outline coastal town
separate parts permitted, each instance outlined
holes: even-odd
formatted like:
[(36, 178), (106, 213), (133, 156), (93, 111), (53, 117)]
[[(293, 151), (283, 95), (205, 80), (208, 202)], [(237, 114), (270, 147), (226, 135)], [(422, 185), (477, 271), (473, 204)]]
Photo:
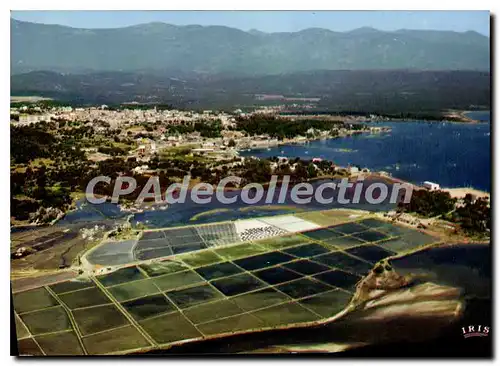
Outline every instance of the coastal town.
[[(238, 128), (237, 119), (247, 119), (253, 116), (278, 116), (284, 121), (293, 122), (308, 119), (317, 119), (317, 116), (279, 115), (280, 109), (275, 107), (260, 107), (246, 114), (238, 108), (231, 113), (207, 110), (199, 112), (151, 108), (151, 109), (136, 108), (126, 106), (120, 110), (112, 109), (105, 105), (97, 107), (77, 108), (66, 106), (45, 108), (38, 106), (23, 105), (11, 108), (11, 123), (16, 126), (32, 126), (42, 122), (64, 123), (68, 126), (81, 126), (90, 127), (97, 133), (118, 131), (118, 138), (136, 137), (136, 156), (157, 152), (163, 148), (183, 146), (192, 147), (194, 153), (218, 157), (224, 157), (231, 154), (224, 150), (234, 149), (266, 148), (284, 144), (303, 143), (316, 139), (342, 137), (357, 133), (368, 132), (375, 133), (391, 131), (389, 128), (360, 125), (368, 119), (357, 116), (335, 117), (325, 116), (320, 119), (337, 124), (330, 129), (321, 129), (309, 128), (304, 135), (298, 135), (291, 138), (279, 138), (265, 134), (251, 136)], [(196, 123), (215, 125), (214, 137), (208, 137), (198, 131), (184, 132), (178, 126), (195, 126)], [(89, 147), (87, 152), (91, 152), (98, 147)]]

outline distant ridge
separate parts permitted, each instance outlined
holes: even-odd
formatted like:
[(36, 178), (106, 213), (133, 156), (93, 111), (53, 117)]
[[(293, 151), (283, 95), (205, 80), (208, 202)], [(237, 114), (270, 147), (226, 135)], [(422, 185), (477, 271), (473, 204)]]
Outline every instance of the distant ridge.
[(11, 65), (12, 73), (46, 70), (63, 72), (102, 71), (174, 70), (211, 74), (232, 73), (242, 75), (259, 75), (321, 70), (411, 69), (424, 70), (466, 70), (489, 71), (490, 63), (489, 38), (474, 31), (464, 32), (414, 30), (382, 31), (369, 27), (365, 27), (346, 32), (337, 32), (320, 28), (311, 28), (296, 32), (264, 33), (254, 29), (248, 32), (223, 26), (203, 26), (197, 25), (179, 26), (157, 22), (112, 29), (85, 29), (25, 22), (11, 19)]

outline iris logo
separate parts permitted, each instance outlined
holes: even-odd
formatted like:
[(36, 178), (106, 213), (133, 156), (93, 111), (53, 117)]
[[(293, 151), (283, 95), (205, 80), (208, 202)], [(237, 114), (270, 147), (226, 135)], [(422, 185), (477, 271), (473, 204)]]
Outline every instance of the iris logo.
[(490, 327), (489, 326), (477, 325), (470, 325), (467, 327), (462, 327), (462, 331), (464, 338), (475, 337), (486, 337), (488, 336), (490, 331)]

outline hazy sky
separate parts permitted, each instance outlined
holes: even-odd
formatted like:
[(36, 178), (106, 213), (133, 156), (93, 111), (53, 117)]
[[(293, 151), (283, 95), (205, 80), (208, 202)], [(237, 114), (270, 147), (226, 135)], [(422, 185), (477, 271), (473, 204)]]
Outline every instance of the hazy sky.
[(151, 22), (162, 22), (179, 25), (195, 24), (206, 25), (222, 25), (247, 30), (254, 28), (265, 32), (296, 31), (307, 28), (314, 27), (326, 28), (336, 31), (346, 31), (365, 26), (373, 27), (381, 30), (414, 29), (424, 29), (461, 31), (473, 30), (489, 36), (489, 12), (485, 11), (314, 11), (163, 11), (11, 11), (12, 17), (19, 20), (50, 24), (58, 24), (83, 28), (113, 28)]

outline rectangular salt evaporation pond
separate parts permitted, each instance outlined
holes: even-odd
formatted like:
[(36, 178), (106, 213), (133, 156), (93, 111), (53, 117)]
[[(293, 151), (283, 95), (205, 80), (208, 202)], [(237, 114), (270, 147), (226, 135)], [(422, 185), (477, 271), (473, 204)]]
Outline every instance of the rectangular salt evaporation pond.
[(158, 294), (144, 297), (120, 303), (133, 317), (137, 321), (143, 320), (162, 314), (164, 314), (177, 311), (176, 310), (175, 306), (166, 298), (164, 294)]
[(172, 244), (170, 240), (166, 238), (161, 238), (163, 239), (150, 239), (146, 240), (142, 239), (139, 240), (135, 249), (137, 251), (139, 251), (148, 250), (161, 248), (168, 247)]
[(344, 309), (348, 304), (351, 298), (351, 295), (341, 290), (331, 290), (333, 291), (326, 292), (301, 300), (300, 304), (313, 312), (322, 316), (326, 318), (331, 317), (335, 315)]
[(348, 255), (341, 252), (334, 252), (310, 258), (314, 261), (333, 267), (356, 274), (364, 276), (371, 270), (373, 265), (365, 261), (360, 260)]
[(367, 243), (362, 240), (349, 235), (345, 235), (347, 236), (336, 237), (328, 239), (323, 240), (323, 242), (336, 248), (343, 249), (361, 245)]
[(136, 240), (128, 240), (124, 241), (107, 242), (97, 247), (93, 250), (87, 255), (87, 259), (90, 263), (95, 264), (99, 264), (104, 266), (109, 265), (116, 265), (125, 264), (130, 262), (134, 260), (133, 249), (136, 244)]
[(255, 242), (259, 245), (269, 250), (273, 250), (291, 247), (296, 245), (310, 242), (310, 240), (301, 235), (288, 235), (286, 236), (282, 236), (271, 238), (266, 239)]
[(124, 283), (131, 281), (147, 278), (137, 267), (134, 266), (132, 267), (123, 268), (109, 274), (96, 277), (100, 283), (107, 287)]
[(401, 236), (382, 241), (377, 243), (379, 246), (391, 251), (399, 253), (410, 251), (439, 241), (439, 239), (432, 236), (418, 231), (405, 228), (399, 231)]
[(25, 312), (46, 308), (54, 306), (59, 305), (56, 299), (44, 288), (38, 288), (36, 289), (30, 290), (14, 294), (13, 297), (13, 302), (15, 311), (19, 314)]
[(181, 309), (196, 305), (202, 303), (222, 298), (222, 295), (216, 290), (212, 287), (208, 285), (201, 285), (203, 286), (193, 287), (181, 290), (176, 290), (170, 291), (166, 293), (167, 297), (176, 305)]
[(288, 232), (297, 232), (315, 229), (319, 228), (320, 226), (316, 224), (300, 218), (296, 216), (292, 215), (283, 215), (285, 216), (259, 218), (258, 220), (262, 222), (279, 228)]
[(309, 310), (296, 303), (288, 303), (253, 312), (252, 315), (263, 321), (266, 326), (276, 326), (297, 323), (314, 321), (319, 319), (319, 316), (313, 313)]
[[(237, 245), (223, 248), (219, 248), (214, 250), (216, 254), (225, 259), (229, 260), (233, 260), (239, 258), (249, 257), (250, 256), (259, 254), (267, 251), (267, 249), (257, 244), (251, 243), (246, 243)], [(278, 241), (281, 238), (277, 238)]]
[(195, 228), (181, 228), (177, 229), (173, 229), (167, 230), (165, 232), (166, 237), (169, 241), (172, 246), (181, 245), (200, 243), (204, 244), (203, 240)]
[(164, 233), (164, 231), (144, 231), (142, 234), (140, 239), (143, 240), (150, 240), (165, 239), (166, 237)]
[(250, 219), (246, 220), (239, 220), (235, 222), (236, 230), (242, 241), (247, 241), (258, 240), (285, 234), (287, 233), (286, 231), (270, 225), (256, 219)]
[(288, 282), (302, 277), (302, 275), (282, 267), (277, 267), (273, 267), (259, 271), (253, 272), (253, 276), (254, 275), (264, 282), (271, 285), (275, 285), (281, 283)]
[(299, 257), (306, 258), (322, 254), (328, 253), (330, 250), (319, 244), (315, 243), (311, 243), (283, 250), (283, 252), (294, 256)]
[(71, 323), (64, 308), (61, 305), (43, 310), (26, 313), (20, 316), (22, 320), (26, 325), (31, 333), (31, 334), (36, 335), (61, 331), (72, 329)]
[(136, 259), (142, 261), (142, 260), (146, 260), (170, 256), (174, 254), (172, 248), (170, 247), (165, 247), (163, 248), (152, 249), (146, 250), (136, 251), (134, 255)]
[(345, 234), (351, 234), (364, 231), (370, 228), (368, 227), (355, 222), (350, 222), (352, 223), (348, 223), (329, 227), (329, 229), (331, 229), (337, 232)]
[(61, 301), (67, 305), (70, 309), (74, 309), (111, 303), (111, 301), (99, 288), (95, 287), (96, 288), (90, 288), (68, 293), (62, 294), (58, 296)]
[(350, 291), (354, 290), (356, 285), (361, 279), (361, 277), (344, 271), (335, 269), (335, 270), (325, 272), (315, 275), (314, 278), (324, 283)]
[(111, 293), (114, 298), (120, 302), (149, 295), (160, 292), (159, 288), (155, 284), (152, 279), (147, 279), (143, 280), (134, 281), (118, 285), (112, 287), (108, 287), (108, 291)]
[(330, 239), (339, 237), (344, 236), (344, 234), (327, 229), (319, 229), (317, 230), (316, 230), (304, 232), (301, 234), (303, 235), (314, 240), (320, 240), (322, 241)]
[(243, 313), (244, 311), (234, 303), (234, 301), (226, 299), (221, 300), (212, 302), (191, 307), (183, 312), (185, 316), (195, 324), (203, 323), (226, 317)]
[(374, 242), (386, 239), (389, 237), (386, 234), (379, 232), (375, 230), (369, 230), (358, 233), (355, 233), (351, 236), (362, 240), (366, 242)]
[(382, 248), (376, 245), (364, 245), (362, 246), (356, 247), (346, 250), (346, 252), (355, 256), (361, 258), (370, 262), (375, 263), (387, 257), (394, 255), (395, 253)]
[(185, 271), (181, 272), (167, 274), (162, 276), (154, 277), (153, 281), (157, 287), (164, 291), (172, 290), (172, 289), (190, 286), (204, 282), (204, 279), (195, 272), (193, 271)]
[(73, 311), (73, 316), (81, 332), (84, 336), (130, 324), (124, 314), (114, 305), (105, 305), (79, 309)]
[(202, 335), (179, 311), (174, 313), (170, 313), (153, 318), (140, 321), (139, 324), (158, 344), (165, 344), (177, 341), (198, 338), (202, 337)]
[(234, 223), (223, 223), (225, 224), (203, 225), (196, 227), (198, 233), (205, 243), (209, 246), (218, 246), (240, 242), (241, 240), (236, 230)]
[(330, 267), (308, 260), (303, 259), (305, 260), (301, 260), (289, 263), (284, 264), (283, 267), (287, 268), (304, 275), (311, 275), (323, 272), (330, 270)]
[(69, 280), (71, 281), (67, 281), (51, 285), (49, 287), (54, 293), (59, 294), (70, 292), (87, 288), (96, 287), (95, 283), (93, 281), (89, 280)]
[(328, 291), (332, 289), (332, 287), (325, 284), (316, 280), (307, 278), (302, 278), (291, 282), (277, 286), (275, 287), (280, 291), (295, 299), (298, 299), (324, 292)]
[(198, 268), (196, 270), (197, 273), (207, 280), (212, 280), (217, 278), (230, 276), (242, 272), (242, 269), (230, 262), (221, 263), (212, 265)]
[(199, 243), (183, 244), (176, 244), (171, 246), (173, 253), (176, 254), (186, 253), (201, 250), (206, 249), (206, 244), (202, 242), (197, 242)]
[(226, 296), (233, 296), (237, 295), (257, 289), (265, 286), (265, 284), (260, 281), (255, 277), (246, 273), (241, 274), (230, 277), (212, 281), (211, 284), (215, 287)]
[(267, 287), (261, 290), (255, 291), (249, 293), (245, 293), (238, 296), (232, 297), (232, 299), (236, 305), (245, 311), (251, 311), (286, 302), (287, 302), (291, 299), (284, 294), (272, 288)]
[(60, 332), (62, 333), (46, 334), (34, 337), (36, 341), (44, 351), (45, 355), (50, 356), (60, 356), (83, 355), (84, 353), (80, 346), (78, 338), (74, 332)]
[(284, 253), (278, 252), (271, 252), (269, 253), (263, 254), (251, 257), (244, 258), (234, 261), (234, 263), (243, 268), (247, 270), (256, 270), (262, 268), (269, 267), (278, 264), (291, 261), (295, 259), (295, 257)]
[(388, 225), (388, 223), (384, 222), (384, 221), (373, 218), (367, 218), (369, 219), (365, 219), (358, 222), (359, 223), (365, 226), (372, 228), (383, 227)]
[(147, 276), (153, 277), (180, 272), (188, 269), (188, 267), (184, 264), (179, 261), (169, 260), (164, 260), (164, 261), (147, 264), (142, 264), (138, 266), (149, 275)]
[(135, 350), (150, 346), (150, 344), (138, 330), (133, 326), (127, 326), (100, 333), (99, 333), (83, 338), (83, 342), (89, 354), (95, 355), (108, 354), (114, 352)]

